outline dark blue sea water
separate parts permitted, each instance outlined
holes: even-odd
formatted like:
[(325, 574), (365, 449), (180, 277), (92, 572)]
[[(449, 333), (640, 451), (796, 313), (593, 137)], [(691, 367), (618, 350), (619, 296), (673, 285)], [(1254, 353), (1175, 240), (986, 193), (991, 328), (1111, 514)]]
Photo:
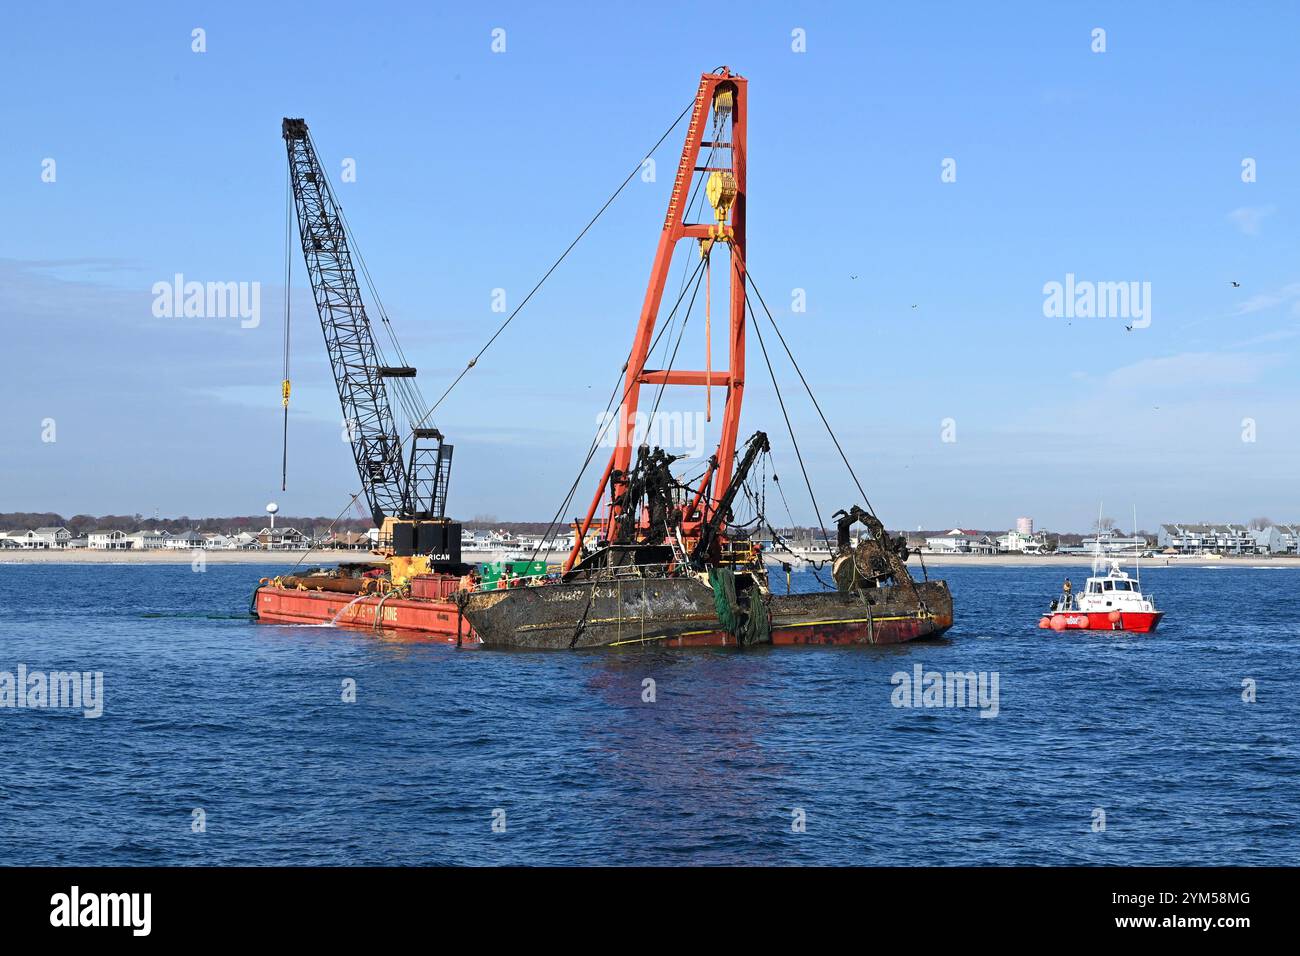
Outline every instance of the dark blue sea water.
[[(1055, 633), (1036, 630), (1037, 614), (1060, 587), (1061, 568), (943, 568), (956, 597), (957, 624), (945, 640), (890, 648), (520, 653), (457, 649), (326, 628), (253, 625), (245, 616), (252, 585), (270, 567), (0, 566), (0, 669), (103, 671), (105, 707), (98, 720), (67, 711), (0, 708), (0, 864), (1296, 864), (1300, 852), (1300, 570), (1147, 569), (1143, 582), (1170, 614), (1155, 636)], [(926, 669), (998, 673), (999, 716), (984, 719), (977, 708), (909, 709), (891, 706), (891, 674)], [(356, 680), (357, 702), (342, 702), (342, 681)], [(643, 702), (643, 679), (654, 678), (656, 702)], [(1257, 701), (1242, 701), (1245, 678), (1256, 681)], [(206, 813), (206, 832), (191, 831), (196, 807)], [(792, 832), (795, 809), (804, 811), (806, 832)], [(494, 809), (504, 811), (505, 832), (493, 832)], [(1105, 811), (1105, 832), (1092, 832), (1097, 809)]]

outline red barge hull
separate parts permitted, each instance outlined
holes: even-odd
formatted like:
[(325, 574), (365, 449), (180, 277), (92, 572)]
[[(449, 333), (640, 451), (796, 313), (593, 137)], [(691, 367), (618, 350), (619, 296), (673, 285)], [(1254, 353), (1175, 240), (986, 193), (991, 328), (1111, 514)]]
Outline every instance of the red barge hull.
[[(296, 625), (326, 625), (369, 631), (382, 631), (457, 645), (477, 645), (483, 643), (454, 600), (370, 595), (359, 598), (354, 594), (263, 585), (254, 594), (254, 617), (262, 623)], [(953, 623), (949, 603), (937, 618), (888, 614), (868, 619), (857, 614), (840, 619), (783, 622), (777, 614), (771, 624), (770, 643), (776, 646), (822, 646), (900, 643), (941, 634)], [(653, 643), (668, 647), (724, 647), (737, 645), (736, 636), (717, 628), (703, 628), (664, 635), (642, 637), (632, 635), (610, 642), (610, 646)]]
[[(1064, 618), (1062, 630), (1070, 630), (1121, 631), (1139, 633), (1154, 633), (1165, 612), (1122, 612), (1100, 611), (1098, 612), (1056, 612), (1043, 615), (1038, 626), (1042, 629), (1052, 629), (1052, 618), (1057, 617)], [(1112, 620), (1112, 614), (1118, 614), (1118, 620)]]
[[(785, 627), (773, 624), (769, 643), (774, 646), (833, 646), (898, 644), (921, 638), (940, 636), (951, 624), (951, 620), (936, 622), (932, 620), (914, 617), (895, 621), (875, 620), (869, 626), (865, 619), (836, 622), (823, 622)], [(724, 631), (708, 631), (667, 638), (650, 638), (643, 642), (668, 647), (694, 647), (737, 646), (737, 638)], [(643, 641), (633, 639), (619, 643), (630, 644)]]
[(387, 631), (455, 644), (479, 644), (478, 636), (453, 601), (389, 597), (370, 595), (358, 599), (356, 595), (324, 591), (282, 588), (267, 585), (258, 588), (254, 596), (254, 615), (262, 623), (312, 625), (331, 624), (347, 628)]

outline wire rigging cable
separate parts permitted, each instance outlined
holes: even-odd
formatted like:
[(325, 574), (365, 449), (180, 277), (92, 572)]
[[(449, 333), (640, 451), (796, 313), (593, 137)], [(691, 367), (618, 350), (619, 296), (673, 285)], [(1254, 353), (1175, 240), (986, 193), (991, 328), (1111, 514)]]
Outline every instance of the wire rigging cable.
[[(613, 399), (618, 390), (619, 383), (624, 381), (628, 368), (625, 363), (615, 384), (603, 415), (604, 423), (594, 438), (575, 479), (558, 509), (549, 523), (546, 531), (535, 548), (530, 560), (535, 560), (544, 544), (550, 540), (561, 515), (569, 506), (595, 453), (615, 419), (610, 416), (609, 411), (613, 406)], [(685, 295), (687, 283), (683, 283), (683, 287), (669, 315), (669, 320), (663, 323), (647, 351), (652, 352), (669, 327)], [(635, 383), (630, 380), (625, 385), (619, 404), (621, 409)], [(701, 260), (691, 278), (695, 279), (704, 266)], [(696, 286), (697, 291), (699, 283), (697, 279)]]
[[(756, 284), (746, 268), (747, 277), (757, 296), (792, 365), (795, 369), (827, 432), (831, 438), (853, 481), (862, 497), (867, 511), (875, 518), (879, 520), (839, 441), (821, 408), (807, 380), (794, 357), (771, 312), (766, 305)], [(753, 309), (746, 290), (745, 296), (747, 308), (754, 319), (754, 328), (757, 335), (766, 361), (768, 357), (762, 337), (757, 315)], [(922, 606), (926, 606), (917, 589), (915, 583), (908, 577), (908, 582), (913, 592), (921, 602)], [(778, 399), (785, 415), (785, 407), (778, 388)], [(822, 530), (829, 551), (829, 542), (823, 525)], [(768, 361), (769, 373), (773, 371), (769, 360)], [(808, 488), (811, 499), (812, 491), (810, 483)], [(776, 389), (776, 381), (773, 373), (773, 384)], [(786, 419), (788, 429), (790, 425), (787, 415)], [(792, 429), (790, 439), (794, 442)], [(802, 457), (799, 465), (803, 469)], [(805, 482), (808, 474), (804, 470)], [(797, 444), (795, 450), (798, 457)], [(820, 522), (820, 511), (818, 517)]]
[[(523, 308), (555, 271), (642, 168), (645, 159), (653, 155), (693, 107), (693, 102), (687, 105), (642, 158), (618, 187), (606, 200), (573, 240), (552, 264), (520, 303), (506, 318), (482, 347), (461, 371), (433, 405), (422, 411), (426, 406), (418, 391), (418, 385), (413, 388), (418, 399), (418, 409), (412, 410), (403, 400), (403, 405), (411, 424), (409, 431), (413, 433), (415, 428), (422, 427), (464, 377), (475, 365)], [(389, 321), (381, 300), (370, 277), (369, 271), (357, 247), (342, 211), (335, 199), (335, 205), (337, 209), (350, 245), (356, 253), (363, 277), (373, 297), (381, 319), (399, 360), (404, 365), (409, 365)], [(409, 380), (398, 379), (389, 381), (398, 385), (399, 401), (408, 394), (402, 386), (411, 387)], [(593, 455), (601, 436), (598, 436), (588, 459)], [(566, 507), (574, 492), (572, 489), (561, 510)], [(326, 179), (325, 187), (333, 198), (332, 189)], [(621, 374), (614, 387), (615, 394), (622, 379)], [(379, 350), (377, 341), (374, 346)]]
[[(795, 436), (788, 413), (755, 315), (754, 327), (760, 346), (787, 429), (813, 508), (820, 529), (829, 552), (829, 538), (823, 523), (821, 513), (816, 501), (809, 476)], [(752, 316), (754, 312), (746, 291), (745, 298), (747, 307)]]
[[(746, 265), (745, 266), (748, 284), (752, 287), (764, 310), (803, 386), (864, 501), (865, 509), (875, 517), (878, 517), (865, 492), (834, 431), (830, 425), (807, 380), (794, 357), (770, 310), (764, 300)], [(757, 318), (746, 294), (746, 299), (751, 315), (755, 315), (755, 327), (757, 332)]]
[[(678, 116), (648, 151), (563, 252), (547, 270), (519, 304), (506, 318), (482, 347), (460, 372), (426, 414), (432, 414), (493, 344), (500, 335), (564, 260), (642, 168), (643, 160), (653, 155), (681, 121), (692, 110), (693, 101)], [(423, 419), (416, 424), (422, 424)]]
[(282, 460), (282, 491), (287, 490), (287, 451), (290, 386), (290, 323), (291, 307), (290, 294), (291, 284), (293, 203), (292, 180), (292, 170), (288, 169), (286, 177), (285, 259), (283, 342), (282, 393), (283, 417)]

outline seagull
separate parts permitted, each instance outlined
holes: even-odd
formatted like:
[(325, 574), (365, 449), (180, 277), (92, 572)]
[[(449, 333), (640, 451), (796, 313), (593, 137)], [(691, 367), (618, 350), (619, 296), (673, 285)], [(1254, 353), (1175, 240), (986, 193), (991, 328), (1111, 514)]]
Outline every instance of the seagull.
[(1125, 328), (1126, 331), (1130, 332), (1134, 329), (1132, 325), (1126, 325)]
[(1233, 288), (1239, 288), (1240, 286), (1240, 282), (1233, 280), (1231, 284)]
[(856, 280), (858, 277), (858, 275), (854, 274), (849, 276), (851, 280)]
[(917, 304), (912, 304), (911, 308), (914, 309), (916, 309), (920, 306)]

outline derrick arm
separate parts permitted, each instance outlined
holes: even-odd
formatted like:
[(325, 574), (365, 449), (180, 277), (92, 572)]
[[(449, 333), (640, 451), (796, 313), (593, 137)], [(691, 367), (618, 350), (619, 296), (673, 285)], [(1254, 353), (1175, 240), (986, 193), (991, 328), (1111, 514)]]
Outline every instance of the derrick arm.
[(358, 473), (374, 521), (381, 526), (385, 517), (402, 514), (407, 477), (401, 444), (382, 377), (371, 326), (361, 296), (340, 212), (303, 120), (286, 118), (281, 127), (286, 145), (300, 238), (327, 350)]
[(709, 554), (711, 549), (720, 536), (726, 522), (730, 520), (731, 508), (738, 493), (759, 455), (769, 451), (769, 442), (765, 433), (759, 430), (750, 438), (744, 455), (736, 468), (733, 476), (718, 502), (712, 515), (706, 523), (692, 552), (692, 560), (699, 561)]
[[(584, 521), (577, 528), (577, 542), (565, 566), (571, 568), (603, 501), (613, 502), (600, 520), (606, 539), (611, 537), (627, 498), (623, 486), (632, 464), (635, 420), (642, 386), (655, 385), (722, 387), (726, 392), (719, 445), (694, 504), (711, 500), (711, 488), (725, 489), (730, 485), (736, 451), (744, 383), (745, 347), (745, 232), (747, 80), (725, 69), (701, 75), (628, 361), (626, 391), (617, 413), (616, 443)], [(704, 252), (729, 257), (728, 342), (729, 368), (717, 370), (707, 361), (705, 370), (651, 369), (646, 368), (674, 248), (683, 238), (700, 242)], [(708, 195), (716, 222), (686, 223), (685, 218), (697, 172), (708, 176)], [(706, 168), (700, 165), (702, 147), (721, 152), (717, 165)], [(697, 530), (703, 523), (684, 508), (682, 526), (687, 533)], [(714, 118), (712, 138), (707, 140), (709, 114)]]
[[(384, 378), (413, 378), (415, 368), (383, 366), (361, 295), (341, 211), (320, 164), (305, 121), (286, 117), (282, 124), (301, 243), (326, 346), (357, 470), (373, 521), (382, 528), (386, 518), (443, 517), (452, 450), (435, 428), (414, 428), (408, 461), (405, 457)], [(421, 439), (437, 441), (435, 448), (422, 445)]]

